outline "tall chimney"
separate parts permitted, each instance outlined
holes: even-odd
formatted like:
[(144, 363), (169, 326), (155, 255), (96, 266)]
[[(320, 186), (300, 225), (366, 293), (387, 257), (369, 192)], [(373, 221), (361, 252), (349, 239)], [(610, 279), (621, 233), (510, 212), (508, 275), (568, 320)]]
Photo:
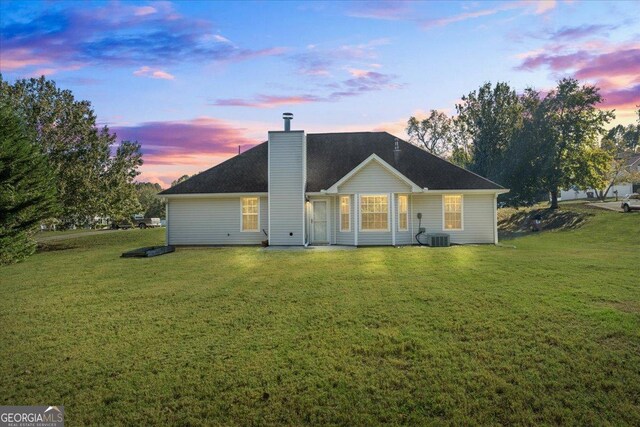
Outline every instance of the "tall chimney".
[(306, 207), (305, 202), (307, 158), (306, 137), (304, 130), (290, 130), (290, 122), (294, 115), (290, 113), (283, 113), (285, 124), (284, 131), (268, 131), (268, 237), (270, 246), (301, 246), (305, 244), (306, 230)]
[(284, 122), (284, 131), (286, 132), (290, 132), (291, 128), (291, 127), (290, 123), (293, 118), (293, 114), (292, 113), (284, 112), (282, 118), (283, 116)]

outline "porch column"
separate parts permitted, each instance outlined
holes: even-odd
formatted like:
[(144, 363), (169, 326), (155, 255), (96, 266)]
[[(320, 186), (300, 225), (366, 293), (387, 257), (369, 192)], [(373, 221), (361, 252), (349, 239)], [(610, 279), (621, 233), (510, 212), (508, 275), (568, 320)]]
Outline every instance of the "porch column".
[(359, 218), (358, 212), (359, 204), (359, 194), (354, 194), (354, 206), (353, 210), (354, 214), (353, 213), (354, 219), (353, 217), (354, 231), (354, 246), (358, 246), (358, 240)]

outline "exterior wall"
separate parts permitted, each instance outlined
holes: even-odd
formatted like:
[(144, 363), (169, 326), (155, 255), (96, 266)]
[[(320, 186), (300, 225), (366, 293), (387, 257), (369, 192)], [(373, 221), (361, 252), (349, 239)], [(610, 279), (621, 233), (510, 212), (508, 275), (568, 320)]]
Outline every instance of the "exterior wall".
[(463, 217), (463, 230), (458, 231), (452, 230), (444, 230), (443, 221), (443, 200), (442, 195), (412, 195), (411, 199), (412, 203), (412, 220), (415, 233), (419, 231), (419, 221), (416, 213), (422, 213), (421, 226), (426, 228), (427, 233), (439, 232), (450, 234), (452, 243), (464, 244), (469, 243), (494, 243), (495, 234), (495, 215), (494, 211), (495, 199), (494, 194), (463, 194), (463, 201), (462, 211)]
[(285, 132), (279, 131), (277, 132), (269, 132), (268, 153), (269, 175), (269, 215), (271, 219), (269, 235), (270, 245), (303, 245), (305, 238), (305, 197), (304, 192), (306, 185), (306, 137), (303, 131), (297, 131)]
[[(393, 232), (391, 228), (395, 228), (396, 238), (399, 237), (397, 229), (397, 193), (407, 193), (411, 192), (411, 187), (376, 161), (372, 161), (348, 180), (338, 187), (339, 195), (351, 195), (351, 232), (338, 232), (337, 241), (341, 244), (355, 245), (355, 231), (357, 227), (357, 246), (380, 245), (391, 245), (393, 241)], [(360, 231), (360, 202), (360, 196), (369, 194), (388, 194), (390, 226), (389, 231)], [(403, 232), (400, 240), (409, 244), (410, 240), (407, 232)], [(339, 224), (339, 205), (336, 214), (338, 226)], [(397, 240), (395, 244), (404, 244)], [(394, 201), (392, 204), (392, 196)]]
[[(167, 231), (167, 243), (171, 245), (251, 245), (258, 244), (267, 237), (261, 232), (241, 232), (241, 202), (240, 197), (221, 198), (170, 198), (168, 203), (169, 211), (169, 221)], [(268, 203), (266, 197), (260, 197), (260, 230), (268, 231)]]
[(410, 192), (410, 186), (405, 182), (390, 172), (376, 161), (371, 161), (347, 181), (337, 188), (339, 193), (374, 193), (379, 194), (393, 192)]
[[(587, 191), (596, 193), (596, 191), (592, 189), (589, 189), (585, 191), (576, 191), (572, 189), (568, 190), (562, 190), (560, 195), (562, 200), (587, 199)], [(619, 197), (623, 197), (627, 194), (631, 194), (634, 186), (630, 183), (624, 183), (612, 186), (607, 195), (607, 197), (615, 197), (614, 191), (617, 190)]]

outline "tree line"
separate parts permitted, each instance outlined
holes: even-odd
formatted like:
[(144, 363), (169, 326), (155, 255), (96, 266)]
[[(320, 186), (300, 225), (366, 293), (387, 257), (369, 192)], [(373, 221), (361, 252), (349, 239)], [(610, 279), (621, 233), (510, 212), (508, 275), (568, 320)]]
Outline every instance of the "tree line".
[(559, 191), (573, 187), (580, 189), (606, 189), (599, 194), (603, 199), (613, 184), (630, 178), (624, 167), (626, 159), (640, 147), (640, 111), (637, 125), (617, 126), (607, 132), (606, 127), (615, 117), (614, 112), (597, 108), (603, 99), (597, 86), (582, 84), (573, 78), (559, 80), (555, 88), (546, 93), (530, 88), (519, 94), (506, 83), (486, 84), (464, 96), (456, 107), (456, 115), (452, 117), (433, 109), (425, 119), (409, 118), (406, 128), (410, 141), (437, 155), (446, 157), (452, 162), (511, 189), (504, 199), (512, 205), (529, 204), (547, 195), (551, 196), (551, 208), (557, 208)]

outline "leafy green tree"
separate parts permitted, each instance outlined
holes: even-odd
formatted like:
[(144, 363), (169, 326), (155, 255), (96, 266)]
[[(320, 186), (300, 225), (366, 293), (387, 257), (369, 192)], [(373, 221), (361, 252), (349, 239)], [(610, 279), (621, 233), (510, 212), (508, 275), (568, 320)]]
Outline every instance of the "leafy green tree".
[(135, 184), (139, 203), (142, 207), (145, 217), (152, 217), (165, 218), (165, 205), (157, 195), (163, 188), (157, 183), (145, 182), (141, 182)]
[(600, 110), (596, 106), (603, 101), (597, 86), (581, 85), (576, 79), (566, 78), (559, 81), (556, 89), (547, 94), (540, 106), (546, 122), (539, 125), (546, 127), (543, 140), (539, 141), (540, 147), (540, 157), (536, 163), (540, 174), (542, 188), (551, 194), (551, 209), (558, 208), (558, 193), (560, 189), (575, 186), (579, 188), (603, 188), (606, 184), (606, 177), (612, 160), (610, 155), (599, 147), (599, 140), (604, 131), (604, 126), (615, 117), (613, 112)]
[(521, 126), (522, 118), (522, 108), (517, 94), (507, 83), (499, 82), (494, 86), (490, 83), (486, 83), (477, 90), (462, 97), (462, 102), (456, 105), (459, 120), (466, 128), (471, 140), (470, 170), (495, 181), (499, 181), (502, 175), (504, 167), (504, 156), (515, 134)]
[(422, 147), (427, 151), (439, 156), (441, 156), (451, 151), (453, 147), (453, 120), (445, 114), (436, 110), (431, 110), (429, 116), (419, 121), (414, 115), (408, 120), (406, 131), (409, 136), (409, 140), (414, 144)]
[(473, 162), (473, 144), (470, 133), (465, 123), (458, 117), (454, 117), (452, 120), (451, 134), (452, 144), (451, 153), (448, 160), (457, 165), (464, 168), (470, 168)]
[(33, 253), (36, 246), (32, 236), (41, 222), (55, 213), (56, 203), (56, 191), (54, 177), (45, 158), (31, 140), (29, 133), (14, 110), (8, 105), (0, 103), (0, 265), (16, 262)]
[[(142, 165), (142, 155), (140, 146), (137, 142), (123, 141), (117, 148), (115, 155), (109, 158), (105, 171), (104, 177), (101, 181), (106, 188), (103, 192), (104, 196), (101, 213), (101, 216), (109, 217), (114, 219), (127, 218), (143, 209), (138, 200), (134, 179), (139, 175), (138, 167)], [(115, 134), (111, 137), (115, 140)]]
[(112, 156), (112, 148), (117, 146), (114, 135), (110, 134), (107, 127), (98, 129), (95, 115), (89, 101), (77, 101), (71, 91), (59, 89), (54, 82), (43, 77), (37, 79), (19, 80), (12, 84), (3, 81), (0, 74), (0, 100), (10, 104), (23, 117), (32, 138), (48, 160), (54, 171), (59, 200), (61, 221), (66, 225), (87, 223), (96, 215), (129, 211), (136, 202), (135, 192), (129, 175), (142, 162), (126, 143), (115, 149), (116, 155)]

